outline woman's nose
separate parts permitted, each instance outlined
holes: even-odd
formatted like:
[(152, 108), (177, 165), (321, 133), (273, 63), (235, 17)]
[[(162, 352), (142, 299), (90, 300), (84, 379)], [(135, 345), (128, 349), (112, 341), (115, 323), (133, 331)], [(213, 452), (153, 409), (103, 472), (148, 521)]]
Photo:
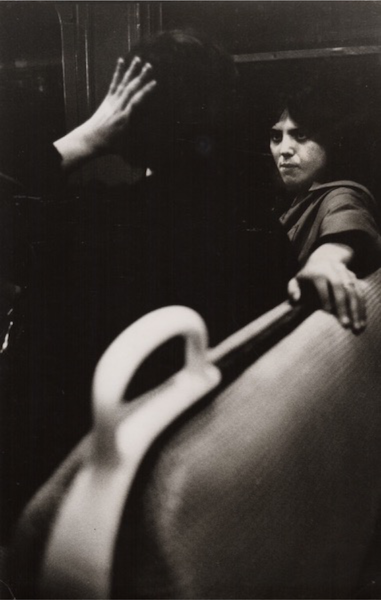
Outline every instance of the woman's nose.
[(281, 143), (280, 148), (280, 154), (283, 156), (289, 155), (293, 155), (295, 153), (295, 149), (292, 138), (288, 136), (284, 136)]

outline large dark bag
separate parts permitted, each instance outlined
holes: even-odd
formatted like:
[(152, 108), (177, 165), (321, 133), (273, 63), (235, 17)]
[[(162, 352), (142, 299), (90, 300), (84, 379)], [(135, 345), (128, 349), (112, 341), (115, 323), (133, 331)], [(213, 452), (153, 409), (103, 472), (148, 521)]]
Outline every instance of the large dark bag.
[[(120, 403), (126, 383), (140, 358), (149, 352), (150, 341), (142, 334), (141, 321), (122, 334), (101, 359), (94, 378), (94, 429), (34, 499), (25, 512), (13, 546), (11, 584), (18, 597), (81, 598), (337, 598), (371, 597), (379, 571), (377, 526), (381, 495), (381, 301), (381, 270), (366, 280), (368, 327), (360, 336), (343, 329), (333, 316), (318, 310), (298, 324), (255, 361), (255, 340), (266, 347), (266, 330), (287, 321), (286, 330), (293, 326), (292, 309), (284, 303), (207, 354), (207, 367), (203, 361), (204, 330), (194, 313), (177, 309), (171, 334), (186, 331), (188, 359), (185, 370), (155, 392), (126, 405)], [(159, 319), (146, 321), (151, 330), (166, 314), (161, 311)], [(118, 352), (128, 344), (134, 358)], [(237, 363), (252, 362), (240, 375)], [(229, 375), (222, 380), (216, 364)]]

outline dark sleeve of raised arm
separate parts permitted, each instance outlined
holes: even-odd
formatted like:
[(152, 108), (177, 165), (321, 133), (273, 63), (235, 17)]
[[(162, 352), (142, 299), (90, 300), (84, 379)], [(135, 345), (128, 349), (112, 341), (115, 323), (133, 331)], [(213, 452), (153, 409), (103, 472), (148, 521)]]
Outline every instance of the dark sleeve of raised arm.
[(35, 152), (29, 156), (21, 177), (22, 182), (28, 195), (40, 196), (45, 200), (53, 199), (57, 195), (61, 195), (66, 187), (66, 177), (63, 172), (61, 166), (62, 159), (61, 156), (52, 143), (41, 143), (35, 148)]

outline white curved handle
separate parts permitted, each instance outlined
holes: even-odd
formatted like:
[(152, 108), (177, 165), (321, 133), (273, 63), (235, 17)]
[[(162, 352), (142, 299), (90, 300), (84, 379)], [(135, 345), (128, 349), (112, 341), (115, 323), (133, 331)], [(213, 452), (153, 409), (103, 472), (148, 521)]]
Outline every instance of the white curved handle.
[(154, 311), (141, 318), (120, 334), (108, 348), (99, 361), (94, 374), (92, 391), (95, 428), (103, 456), (107, 453), (110, 459), (110, 452), (115, 454), (114, 440), (116, 423), (119, 415), (119, 410), (129, 383), (138, 368), (153, 351), (170, 339), (178, 335), (185, 336), (185, 365), (181, 372), (197, 375), (202, 374), (205, 369), (208, 332), (204, 322), (197, 312), (184, 306), (169, 306)]
[[(124, 505), (141, 462), (156, 437), (188, 408), (217, 386), (221, 379), (219, 370), (205, 360), (207, 332), (204, 322), (198, 314), (189, 308), (174, 306), (161, 309), (147, 315), (125, 330), (111, 345), (99, 361), (93, 380), (93, 397), (95, 417), (92, 451), (88, 460), (79, 471), (59, 511), (46, 547), (42, 572), (42, 585), (45, 598), (110, 598), (114, 549)], [(163, 343), (176, 335), (184, 335), (186, 342), (186, 366), (158, 388), (129, 403), (122, 402), (124, 393), (135, 371), (148, 355)]]

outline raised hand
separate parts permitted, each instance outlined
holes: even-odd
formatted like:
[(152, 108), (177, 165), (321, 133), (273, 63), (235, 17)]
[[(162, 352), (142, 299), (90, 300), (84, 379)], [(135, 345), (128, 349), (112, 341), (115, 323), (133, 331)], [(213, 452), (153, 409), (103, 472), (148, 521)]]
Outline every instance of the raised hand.
[(108, 153), (118, 153), (122, 145), (123, 138), (127, 136), (137, 108), (142, 105), (145, 99), (153, 90), (157, 82), (153, 79), (152, 66), (148, 63), (143, 64), (139, 57), (135, 57), (126, 72), (123, 58), (119, 57), (107, 95), (94, 114), (88, 120), (65, 136), (54, 143), (62, 158), (62, 168), (66, 171), (72, 170), (93, 157)]
[(152, 72), (152, 66), (148, 63), (143, 64), (140, 58), (135, 57), (126, 72), (124, 68), (124, 60), (119, 58), (108, 92), (100, 106), (86, 124), (95, 153), (118, 152), (119, 144), (122, 137), (128, 134), (128, 130), (136, 109), (152, 91), (156, 85)]

